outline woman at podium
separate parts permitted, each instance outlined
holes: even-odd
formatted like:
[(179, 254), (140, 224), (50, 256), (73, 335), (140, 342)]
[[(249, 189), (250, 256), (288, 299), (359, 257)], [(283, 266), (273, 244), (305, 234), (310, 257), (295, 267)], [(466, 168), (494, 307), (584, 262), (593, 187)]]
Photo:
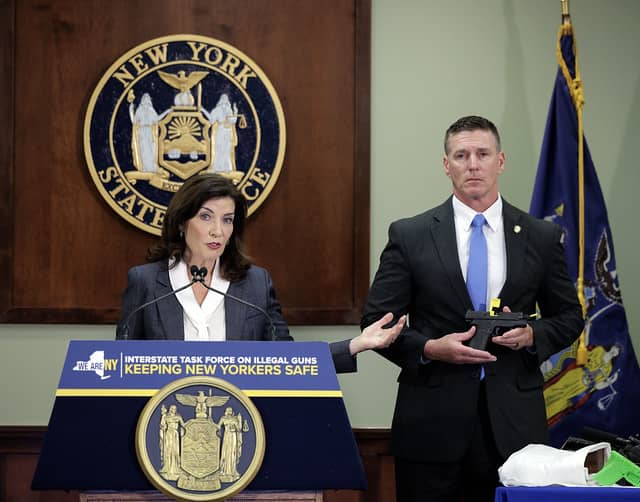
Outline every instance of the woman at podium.
[[(247, 209), (246, 201), (230, 179), (218, 174), (191, 176), (173, 196), (166, 211), (159, 242), (148, 250), (146, 264), (133, 267), (128, 271), (128, 282), (122, 300), (121, 320), (118, 325), (116, 339), (128, 339), (207, 341), (242, 340), (293, 340), (282, 316), (270, 275), (266, 270), (253, 264), (245, 252), (243, 241)], [(331, 352), (337, 372), (357, 371), (355, 355), (363, 350), (386, 347), (399, 335), (405, 321), (404, 316), (390, 328), (384, 328), (392, 319), (392, 315), (388, 314), (355, 338), (331, 344)]]

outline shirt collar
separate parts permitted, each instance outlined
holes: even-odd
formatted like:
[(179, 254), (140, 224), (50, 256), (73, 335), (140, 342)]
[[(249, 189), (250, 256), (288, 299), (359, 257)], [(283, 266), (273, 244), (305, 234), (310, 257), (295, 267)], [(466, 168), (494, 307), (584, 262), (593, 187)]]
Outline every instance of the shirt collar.
[[(468, 231), (470, 229), (472, 220), (478, 213), (458, 199), (454, 194), (453, 196), (452, 205), (453, 203), (454, 218), (460, 222), (462, 228)], [(488, 225), (493, 231), (496, 231), (500, 224), (502, 217), (502, 212), (503, 202), (500, 194), (498, 194), (497, 200), (488, 208), (482, 213), (484, 215)]]

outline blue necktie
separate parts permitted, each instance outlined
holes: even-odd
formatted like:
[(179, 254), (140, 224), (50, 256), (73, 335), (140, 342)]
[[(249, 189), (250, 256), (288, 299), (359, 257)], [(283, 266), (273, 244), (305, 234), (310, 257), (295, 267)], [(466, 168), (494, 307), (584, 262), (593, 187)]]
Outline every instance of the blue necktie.
[(486, 311), (487, 283), (488, 266), (487, 249), (487, 243), (483, 231), (483, 227), (486, 222), (485, 217), (481, 214), (477, 214), (474, 218), (471, 224), (472, 230), (469, 247), (469, 255), (467, 273), (467, 286), (475, 311)]
[[(483, 227), (486, 222), (485, 217), (481, 214), (477, 214), (471, 223), (472, 229), (469, 248), (469, 256), (467, 272), (467, 286), (475, 311), (486, 311), (487, 283), (488, 268), (487, 245), (483, 231)], [(485, 371), (484, 366), (480, 366), (480, 380), (484, 380), (485, 376)]]

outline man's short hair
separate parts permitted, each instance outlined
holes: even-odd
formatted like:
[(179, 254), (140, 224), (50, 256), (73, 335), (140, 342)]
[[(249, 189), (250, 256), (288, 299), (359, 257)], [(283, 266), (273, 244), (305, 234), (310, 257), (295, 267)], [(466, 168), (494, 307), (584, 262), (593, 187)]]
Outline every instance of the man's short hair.
[(455, 121), (446, 131), (444, 141), (444, 146), (445, 154), (448, 154), (448, 139), (453, 135), (465, 131), (469, 131), (482, 130), (489, 131), (495, 136), (497, 151), (501, 151), (501, 140), (496, 126), (489, 120), (483, 117), (477, 116), (465, 116)]

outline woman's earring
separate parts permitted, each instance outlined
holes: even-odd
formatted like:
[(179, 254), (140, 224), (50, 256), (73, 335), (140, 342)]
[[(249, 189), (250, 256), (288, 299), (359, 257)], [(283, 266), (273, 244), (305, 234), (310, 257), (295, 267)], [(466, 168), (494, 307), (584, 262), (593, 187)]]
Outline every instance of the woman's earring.
[(179, 236), (180, 234), (180, 238), (181, 240), (184, 236), (184, 233), (181, 229)]

